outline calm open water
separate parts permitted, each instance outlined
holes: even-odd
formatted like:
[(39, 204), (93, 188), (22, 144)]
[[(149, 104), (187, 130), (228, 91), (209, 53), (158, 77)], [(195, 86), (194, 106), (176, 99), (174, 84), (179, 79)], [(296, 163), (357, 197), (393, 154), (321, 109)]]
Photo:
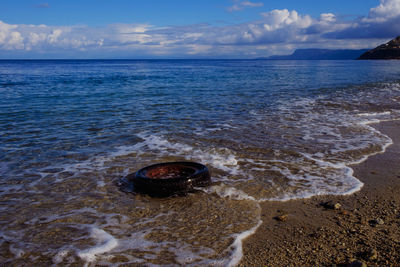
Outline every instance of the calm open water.
[[(364, 160), (369, 156), (383, 151), (391, 142), (390, 138), (371, 127), (372, 122), (400, 119), (400, 61), (278, 61), (244, 60), (148, 60), (144, 61), (0, 61), (0, 262), (16, 266), (47, 265), (73, 266), (77, 265), (150, 266), (158, 265), (173, 266), (235, 265), (240, 261), (242, 250), (241, 240), (254, 232), (261, 222), (259, 202), (308, 197), (321, 194), (349, 194), (360, 189), (362, 184), (353, 174), (351, 166)], [(122, 177), (147, 165), (160, 162), (182, 160), (199, 161), (208, 166), (212, 173), (213, 185), (189, 196), (158, 199), (121, 192), (117, 184)]]

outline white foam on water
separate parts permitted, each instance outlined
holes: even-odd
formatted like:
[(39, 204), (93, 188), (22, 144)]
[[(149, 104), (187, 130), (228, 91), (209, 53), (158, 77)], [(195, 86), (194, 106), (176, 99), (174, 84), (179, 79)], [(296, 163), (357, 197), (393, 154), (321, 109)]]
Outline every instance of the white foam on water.
[[(167, 242), (157, 243), (150, 241), (145, 237), (148, 233), (148, 231), (139, 231), (130, 233), (129, 237), (119, 240), (119, 246), (115, 250), (125, 256), (129, 261), (124, 264), (143, 264), (143, 266), (153, 266), (147, 263), (145, 259), (151, 259), (155, 257), (153, 253), (159, 253), (163, 247), (168, 247), (169, 244)], [(138, 258), (128, 253), (125, 253), (126, 250), (139, 250), (143, 252), (144, 259)]]
[(68, 254), (69, 252), (69, 250), (65, 249), (60, 250), (55, 256), (54, 256), (52, 260), (54, 264), (58, 264), (61, 263)]
[(193, 133), (200, 136), (209, 135), (207, 134), (213, 133), (218, 131), (222, 131), (228, 129), (233, 129), (238, 128), (238, 127), (231, 125), (227, 123), (218, 123), (213, 127), (208, 128), (202, 129), (204, 128), (198, 127), (196, 128)]
[(213, 266), (227, 266), (231, 267), (235, 266), (239, 264), (243, 256), (243, 240), (252, 235), (253, 235), (262, 223), (262, 221), (260, 218), (261, 208), (257, 201), (254, 197), (250, 196), (239, 189), (221, 184), (222, 185), (217, 185), (206, 188), (202, 188), (201, 190), (208, 193), (215, 193), (223, 198), (228, 198), (236, 200), (245, 200), (254, 201), (257, 206), (258, 214), (256, 220), (257, 220), (257, 224), (248, 230), (242, 232), (237, 234), (233, 235), (234, 241), (228, 249), (232, 250), (231, 256), (228, 260), (211, 261)]
[(216, 185), (204, 188), (197, 188), (207, 193), (214, 193), (218, 195), (223, 198), (228, 198), (236, 200), (245, 200), (256, 201), (256, 199), (252, 196), (250, 196), (244, 192), (234, 187), (228, 186), (227, 186), (223, 184), (219, 185)]
[[(93, 170), (99, 170), (106, 169), (105, 163), (109, 162), (118, 157), (133, 154), (136, 156), (142, 152), (141, 150), (146, 144), (146, 142), (140, 142), (130, 146), (119, 146), (114, 149), (114, 151), (100, 155), (96, 155), (88, 159), (78, 163), (66, 164), (61, 165), (57, 165), (53, 168), (62, 168), (64, 172), (71, 172), (71, 173), (88, 171)], [(137, 135), (140, 137), (142, 134)]]
[(143, 250), (150, 249), (151, 247), (155, 247), (155, 244), (159, 246), (163, 244), (165, 245), (169, 244), (167, 242), (161, 243), (157, 243), (150, 241), (145, 237), (148, 233), (148, 231), (140, 231), (142, 232), (137, 232), (131, 233), (128, 239), (121, 240), (121, 248), (126, 249), (126, 248), (133, 249), (141, 249)]
[[(53, 213), (45, 215), (40, 216), (40, 220), (39, 217), (32, 218), (31, 220), (25, 222), (25, 224), (32, 225), (34, 225), (40, 223), (49, 223), (53, 222), (57, 220), (64, 219), (74, 215), (85, 213), (89, 213), (99, 215), (101, 214), (95, 209), (91, 208), (83, 207), (85, 208), (78, 209), (74, 209), (67, 212), (59, 213), (57, 214)], [(116, 214), (110, 213), (104, 214), (102, 213), (101, 215), (107, 218), (110, 217), (118, 215), (125, 219), (124, 216), (114, 213)]]
[[(196, 153), (192, 156), (207, 164), (209, 164), (216, 168), (230, 173), (233, 175), (237, 175), (239, 171), (237, 166), (238, 162), (238, 161), (231, 151), (227, 149), (222, 149), (219, 151), (215, 150), (217, 149), (213, 149), (208, 152), (209, 151), (205, 151), (197, 150), (198, 153), (194, 152)], [(221, 151), (226, 153), (222, 154)]]
[[(145, 266), (160, 266), (146, 261), (149, 260), (156, 259), (158, 253), (167, 251), (174, 256), (175, 261), (184, 266), (208, 266), (214, 262), (204, 257), (204, 255), (208, 255), (216, 253), (212, 249), (203, 247), (196, 247), (196, 252), (193, 252), (192, 246), (181, 241), (167, 242), (169, 241), (155, 242), (147, 239), (146, 235), (150, 233), (151, 229), (131, 233), (128, 238), (122, 239), (121, 238), (119, 247), (115, 249), (118, 252), (125, 256), (129, 261), (123, 264), (139, 264)], [(137, 250), (141, 251), (141, 256), (138, 258), (128, 252), (133, 250)], [(164, 266), (175, 266), (175, 264), (167, 264)]]
[[(378, 130), (370, 125), (371, 124), (376, 124), (381, 122), (388, 121), (400, 120), (400, 119), (391, 118), (389, 119), (383, 119), (371, 118), (371, 119), (358, 122), (358, 124), (366, 129), (370, 132), (374, 134), (380, 138), (374, 139), (375, 143), (380, 143), (380, 150), (366, 155), (363, 155), (361, 158), (347, 162), (346, 161), (346, 166), (359, 164), (363, 162), (369, 158), (369, 157), (380, 153), (384, 153), (389, 146), (393, 144), (393, 140), (388, 136), (382, 133)], [(364, 113), (363, 117), (364, 116), (368, 116), (373, 117), (376, 113)], [(380, 115), (388, 115), (393, 114), (390, 112), (384, 112), (376, 114)]]
[[(93, 170), (105, 172), (108, 168), (107, 163), (112, 161), (119, 157), (131, 155), (134, 157), (140, 157), (142, 153), (154, 153), (157, 157), (170, 156), (182, 157), (188, 160), (194, 160), (201, 161), (202, 163), (227, 172), (233, 175), (237, 175), (239, 172), (238, 160), (235, 155), (234, 152), (226, 148), (213, 148), (203, 149), (195, 148), (188, 144), (170, 141), (162, 135), (150, 134), (144, 132), (137, 135), (144, 140), (143, 141), (131, 146), (122, 146), (118, 147), (111, 153), (95, 156), (79, 163), (71, 164), (64, 164), (56, 167), (63, 170), (58, 173), (65, 172), (70, 172), (74, 178), (80, 173), (93, 171)], [(105, 185), (104, 180), (98, 180), (96, 184), (100, 187)], [(120, 175), (128, 175), (128, 169), (127, 169)], [(60, 179), (56, 179), (55, 182), (62, 182), (65, 178)], [(36, 181), (35, 184), (39, 182), (40, 181)]]
[(203, 164), (210, 165), (215, 168), (228, 172), (233, 175), (238, 174), (239, 170), (238, 164), (238, 160), (235, 155), (234, 152), (229, 149), (225, 148), (215, 148), (203, 149), (195, 148), (187, 144), (176, 142), (172, 142), (168, 140), (163, 136), (155, 135), (140, 134), (139, 136), (144, 139), (141, 146), (142, 147), (149, 149), (155, 152), (159, 155), (180, 156), (185, 158), (188, 160), (197, 160), (202, 162)]
[[(346, 195), (352, 194), (358, 191), (362, 188), (363, 184), (360, 180), (353, 176), (354, 172), (353, 169), (348, 166), (344, 163), (334, 163), (328, 162), (315, 158), (308, 154), (304, 153), (301, 154), (310, 160), (311, 160), (315, 162), (322, 168), (332, 168), (338, 170), (342, 173), (343, 173), (343, 184), (347, 184), (351, 186), (346, 190), (343, 192), (337, 194)], [(317, 194), (320, 195), (320, 193)], [(328, 194), (331, 192), (327, 193)]]
[(282, 191), (278, 197), (264, 198), (258, 198), (257, 201), (285, 201), (308, 198), (319, 195), (350, 195), (360, 190), (364, 184), (352, 174), (354, 174), (353, 169), (345, 164), (335, 164), (333, 166), (326, 162), (319, 162), (322, 168), (334, 168), (338, 173), (334, 176), (331, 175), (330, 179), (333, 183), (330, 185), (323, 177), (315, 175), (300, 175), (293, 174), (287, 169), (273, 168), (285, 177), (290, 179), (289, 185), (296, 186), (296, 181), (301, 181), (304, 187), (300, 190), (287, 193), (283, 192)]
[(382, 116), (391, 115), (391, 112), (390, 111), (387, 111), (383, 112), (376, 112), (366, 113), (362, 113), (356, 114), (359, 116), (365, 117), (376, 116)]
[[(51, 166), (55, 169), (60, 169), (60, 171), (53, 173), (49, 173), (44, 170), (37, 173), (42, 177), (30, 183), (31, 188), (39, 183), (40, 183), (43, 178), (50, 174), (54, 176), (55, 178), (54, 182), (60, 183), (69, 178), (73, 178), (82, 173), (95, 171), (99, 172), (103, 171), (103, 174), (109, 167), (105, 164), (112, 161), (117, 157), (130, 155), (131, 154), (135, 154), (132, 156), (138, 156), (141, 152), (141, 148), (146, 144), (141, 142), (131, 146), (120, 146), (115, 148), (115, 150), (109, 153), (104, 153), (100, 155), (96, 155), (86, 160), (76, 163), (62, 164)], [(107, 183), (102, 179), (96, 181), (97, 187), (104, 187)], [(71, 175), (67, 178), (59, 178), (58, 175), (62, 173), (70, 173)], [(120, 175), (126, 176), (128, 173), (128, 168)]]
[[(312, 154), (300, 152), (304, 144), (300, 144), (296, 147), (296, 139), (293, 139), (294, 143), (288, 149), (297, 151), (302, 156), (285, 155), (284, 151), (278, 155), (276, 160), (271, 160), (268, 165), (272, 166), (270, 170), (277, 171), (290, 180), (289, 184), (297, 189), (300, 182), (300, 189), (286, 192), (283, 189), (278, 197), (270, 198), (257, 198), (258, 202), (271, 200), (284, 201), (292, 199), (307, 198), (317, 195), (335, 194), (342, 195), (352, 194), (362, 188), (363, 183), (355, 177), (351, 165), (361, 163), (373, 155), (384, 152), (393, 142), (390, 138), (368, 125), (385, 121), (399, 120), (399, 113), (395, 110), (380, 112), (363, 113), (355, 114), (345, 110), (337, 111), (334, 102), (328, 104), (335, 108), (322, 109), (314, 99), (302, 99), (283, 103), (279, 106), (281, 123), (287, 127), (282, 129), (296, 130), (302, 140), (315, 142), (314, 150), (320, 150)], [(249, 169), (255, 171), (263, 168), (253, 167)], [(366, 155), (365, 153), (368, 149), (374, 149)], [(262, 114), (254, 113), (259, 119)], [(266, 123), (274, 122), (267, 118)], [(324, 102), (331, 100), (320, 98)], [(276, 167), (273, 162), (279, 163)]]
[[(378, 112), (362, 113), (356, 114), (360, 117), (366, 118), (364, 120), (357, 122), (360, 125), (368, 126), (370, 124), (376, 124), (381, 122), (392, 121), (400, 120), (400, 111), (398, 110), (390, 110), (392, 111)], [(374, 128), (370, 127), (368, 128), (376, 133), (382, 134)]]
[(103, 254), (112, 250), (118, 246), (118, 240), (104, 230), (95, 227), (91, 227), (91, 238), (95, 239), (99, 244), (93, 247), (83, 250), (77, 252), (77, 256), (78, 256), (83, 260), (87, 262), (87, 263), (95, 261), (97, 256), (101, 254)]
[(99, 187), (103, 187), (107, 184), (102, 180), (98, 180), (97, 182), (97, 186)]
[(380, 150), (369, 154), (367, 155), (365, 155), (358, 160), (354, 160), (347, 163), (345, 164), (348, 165), (354, 165), (359, 164), (365, 161), (370, 157), (385, 152), (387, 148), (393, 144), (393, 140), (388, 136), (383, 134), (374, 128), (368, 125), (370, 123), (365, 124), (365, 126), (369, 128), (371, 131), (381, 135), (382, 139), (384, 139), (385, 142), (380, 146)]
[(23, 249), (17, 248), (12, 245), (10, 245), (9, 249), (11, 253), (13, 253), (14, 254), (16, 258), (18, 258), (22, 257), (25, 253), (25, 251)]
[(170, 150), (173, 152), (175, 151), (181, 153), (189, 152), (193, 151), (193, 147), (189, 145), (176, 142), (172, 143), (162, 136), (158, 135), (142, 133), (138, 135), (138, 136), (145, 140), (141, 143), (142, 147), (145, 146), (149, 149), (152, 150)]
[(234, 248), (233, 253), (229, 262), (227, 266), (231, 267), (236, 266), (239, 264), (243, 256), (243, 240), (252, 235), (253, 235), (262, 223), (262, 219), (258, 219), (258, 223), (253, 227), (252, 228), (237, 235), (232, 245), (230, 245)]
[(64, 214), (51, 214), (45, 217), (43, 216), (40, 217), (40, 219), (37, 217), (35, 217), (30, 220), (25, 222), (25, 224), (30, 225), (34, 225), (38, 223), (49, 223), (59, 219), (65, 218), (65, 217), (70, 215), (71, 213), (66, 214), (68, 215)]

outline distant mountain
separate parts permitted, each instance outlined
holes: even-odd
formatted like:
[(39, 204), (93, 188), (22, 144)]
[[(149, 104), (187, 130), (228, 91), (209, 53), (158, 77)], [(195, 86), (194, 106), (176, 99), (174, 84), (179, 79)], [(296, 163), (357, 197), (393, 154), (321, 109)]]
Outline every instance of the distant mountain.
[(379, 46), (364, 53), (358, 58), (363, 60), (368, 59), (400, 59), (400, 36), (399, 36), (385, 44), (379, 45)]
[(351, 60), (356, 59), (362, 54), (369, 50), (367, 49), (356, 50), (346, 49), (337, 50), (327, 49), (296, 49), (293, 54), (289, 55), (280, 55), (272, 56), (265, 58), (261, 59), (276, 60)]

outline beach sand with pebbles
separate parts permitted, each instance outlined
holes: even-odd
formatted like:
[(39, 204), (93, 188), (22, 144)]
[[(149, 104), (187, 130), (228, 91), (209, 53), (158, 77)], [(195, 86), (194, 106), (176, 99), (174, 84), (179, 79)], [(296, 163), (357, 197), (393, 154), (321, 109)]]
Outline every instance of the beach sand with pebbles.
[(372, 156), (360, 164), (353, 166), (355, 176), (365, 184), (360, 191), (348, 196), (318, 196), (302, 200), (293, 200), (285, 202), (264, 202), (260, 204), (262, 208), (262, 224), (257, 230), (255, 234), (246, 239), (243, 245), (245, 254), (239, 266), (400, 266), (400, 121), (391, 121), (372, 125), (377, 129), (391, 137), (394, 143), (383, 153)]

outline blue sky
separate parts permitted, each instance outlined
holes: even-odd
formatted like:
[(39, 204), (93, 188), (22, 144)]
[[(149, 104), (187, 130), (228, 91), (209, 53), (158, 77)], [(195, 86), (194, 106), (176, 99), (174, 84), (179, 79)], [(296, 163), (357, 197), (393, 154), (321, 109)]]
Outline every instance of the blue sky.
[[(254, 1), (255, 6), (241, 6), (240, 2), (246, 1), (219, 0), (133, 0), (55, 0), (51, 1), (19, 0), (1, 0), (0, 5), (0, 20), (12, 24), (43, 24), (56, 26), (61, 25), (65, 26), (72, 25), (104, 26), (108, 24), (119, 23), (147, 23), (159, 26), (186, 25), (202, 23), (218, 24), (223, 22), (232, 23), (251, 21), (259, 18), (259, 13), (277, 9), (283, 9), (296, 10), (300, 13), (317, 17), (322, 13), (334, 13), (345, 16), (362, 16), (368, 13), (369, 9), (379, 2), (375, 0), (342, 0), (328, 1), (304, 0)], [(236, 4), (240, 10), (230, 10)]]
[(232, 0), (44, 0), (0, 0), (0, 58), (250, 58), (280, 54), (288, 54), (298, 48), (370, 48), (387, 41), (400, 34), (400, 0), (338, 0), (332, 1), (310, 0), (250, 1)]

